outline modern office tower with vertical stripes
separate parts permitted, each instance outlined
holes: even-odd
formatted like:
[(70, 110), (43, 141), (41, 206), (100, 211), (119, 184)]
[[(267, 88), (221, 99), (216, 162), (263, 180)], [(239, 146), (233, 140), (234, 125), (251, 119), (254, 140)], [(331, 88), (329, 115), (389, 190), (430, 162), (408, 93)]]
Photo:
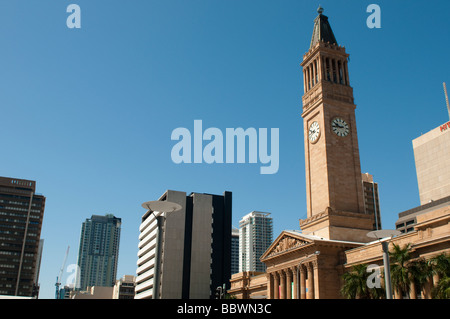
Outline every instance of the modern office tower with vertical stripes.
[(106, 216), (95, 215), (83, 222), (81, 232), (78, 259), (79, 282), (77, 282), (76, 287), (79, 290), (86, 290), (87, 287), (97, 286), (108, 287), (113, 287), (116, 281), (117, 268), (118, 264), (120, 236), (121, 228), (121, 218), (118, 218), (111, 214), (104, 215)]
[(260, 262), (260, 258), (269, 247), (271, 245), (273, 238), (273, 228), (272, 219), (268, 213), (253, 211), (242, 218), (239, 224), (239, 272), (247, 271), (264, 272), (266, 268), (264, 263)]
[(4, 177), (0, 177), (0, 295), (6, 295), (24, 297), (37, 297), (39, 290), (38, 278), (43, 242), (40, 238), (46, 198), (42, 195), (36, 194), (36, 181)]
[(231, 276), (231, 240), (232, 196), (231, 192), (226, 192), (222, 195), (218, 195), (199, 193), (192, 193), (188, 195), (184, 192), (167, 190), (158, 200), (177, 204), (181, 206), (180, 210), (169, 213), (154, 211), (150, 209), (143, 214), (139, 236), (136, 287), (135, 299), (207, 299), (214, 298), (217, 287), (228, 289)]

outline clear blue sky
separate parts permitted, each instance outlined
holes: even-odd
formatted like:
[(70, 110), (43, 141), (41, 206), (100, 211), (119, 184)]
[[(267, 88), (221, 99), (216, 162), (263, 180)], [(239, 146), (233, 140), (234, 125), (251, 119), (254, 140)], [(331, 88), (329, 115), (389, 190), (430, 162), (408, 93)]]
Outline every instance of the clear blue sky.
[[(319, 2), (324, 8), (338, 42), (350, 55), (349, 73), (357, 107), (356, 113), (362, 171), (371, 173), (379, 184), (383, 228), (392, 228), (400, 212), (419, 205), (419, 200), (412, 145), (413, 139), (449, 120), (441, 82), (450, 82), (449, 51), (450, 1), (395, 1), (203, 0), (121, 0), (53, 0), (27, 1), (3, 0), (0, 4), (0, 99), (1, 119), (0, 176), (37, 180), (37, 191), (47, 197), (42, 233), (45, 244), (40, 276), (41, 298), (53, 298), (55, 281), (69, 245), (70, 251), (66, 266), (76, 263), (81, 223), (92, 215), (110, 213), (123, 219), (118, 275), (135, 274), (140, 219), (143, 213), (141, 202), (157, 199), (166, 189), (221, 194), (226, 190), (233, 192), (233, 224), (237, 226), (240, 218), (253, 210), (271, 212), (274, 219), (274, 238), (284, 229), (299, 229), (298, 220), (306, 217), (303, 125), (301, 116), (302, 76), (300, 62), (310, 43), (313, 24)], [(170, 155), (174, 142), (170, 138), (174, 128), (185, 127), (193, 132), (194, 119), (201, 119), (205, 128), (280, 128), (280, 169), (275, 175), (259, 175), (260, 164), (173, 164)], [(66, 7), (74, 2), (81, 7), (82, 29), (68, 29)], [(368, 29), (366, 6), (375, 2), (381, 6), (381, 29)]]

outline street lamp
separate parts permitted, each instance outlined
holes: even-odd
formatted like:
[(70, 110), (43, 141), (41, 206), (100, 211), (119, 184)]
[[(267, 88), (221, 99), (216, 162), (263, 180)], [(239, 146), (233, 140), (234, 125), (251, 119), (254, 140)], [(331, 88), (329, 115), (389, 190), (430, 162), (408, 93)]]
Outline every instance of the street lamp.
[(307, 255), (299, 262), (297, 269), (297, 296), (299, 300), (300, 298), (300, 279), (299, 274), (300, 268), (303, 262), (310, 258), (314, 256), (316, 256), (320, 254), (320, 251), (315, 251), (314, 253)]
[[(158, 299), (158, 294), (160, 266), (160, 259), (162, 244), (162, 238), (163, 224), (165, 221), (165, 214), (170, 213), (181, 210), (182, 206), (176, 203), (165, 201), (150, 201), (142, 203), (142, 207), (153, 214), (154, 217), (157, 222), (157, 230), (156, 234), (157, 242), (155, 254), (154, 273), (153, 277), (154, 279), (153, 284), (153, 288), (152, 299)], [(160, 212), (160, 215), (156, 216), (155, 211)]]
[[(391, 283), (390, 268), (389, 251), (388, 247), (390, 239), (394, 236), (401, 234), (401, 232), (396, 230), (379, 230), (375, 231), (372, 231), (366, 234), (369, 237), (378, 239), (381, 244), (383, 252), (383, 262), (385, 275), (385, 279), (386, 299), (392, 299), (392, 290)], [(384, 238), (390, 238), (386, 240), (382, 241), (380, 240)]]

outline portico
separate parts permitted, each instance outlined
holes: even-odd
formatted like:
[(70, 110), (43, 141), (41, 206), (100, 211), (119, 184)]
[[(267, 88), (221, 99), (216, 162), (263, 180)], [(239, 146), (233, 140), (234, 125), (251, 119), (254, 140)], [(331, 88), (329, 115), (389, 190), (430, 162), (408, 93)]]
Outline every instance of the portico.
[(324, 239), (316, 236), (306, 235), (296, 231), (283, 231), (260, 259), (266, 264), (267, 292), (268, 299), (313, 299), (340, 298), (339, 289), (339, 279), (343, 269), (339, 262), (341, 260), (345, 250), (361, 246), (361, 243), (349, 242)]

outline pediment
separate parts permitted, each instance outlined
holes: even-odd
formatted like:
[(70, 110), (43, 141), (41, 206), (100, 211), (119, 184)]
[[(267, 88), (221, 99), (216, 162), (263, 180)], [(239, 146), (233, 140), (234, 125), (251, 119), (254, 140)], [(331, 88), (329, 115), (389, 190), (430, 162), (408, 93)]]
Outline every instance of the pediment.
[(261, 260), (270, 257), (281, 254), (285, 252), (291, 251), (306, 245), (313, 243), (313, 240), (304, 237), (299, 233), (295, 233), (287, 231), (283, 231), (275, 240), (262, 256), (261, 255)]

